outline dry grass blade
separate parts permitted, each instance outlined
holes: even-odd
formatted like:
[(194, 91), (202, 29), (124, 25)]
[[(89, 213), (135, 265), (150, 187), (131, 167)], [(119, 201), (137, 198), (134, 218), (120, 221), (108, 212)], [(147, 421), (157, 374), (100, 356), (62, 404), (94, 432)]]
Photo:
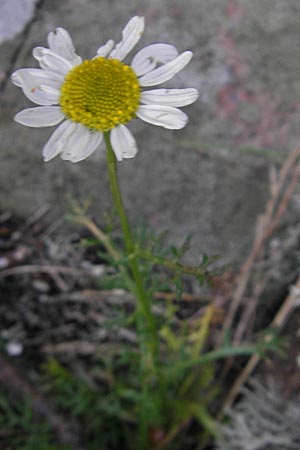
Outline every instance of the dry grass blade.
[(223, 340), (225, 333), (231, 326), (242, 300), (251, 275), (252, 268), (257, 258), (264, 248), (264, 245), (276, 228), (285, 211), (295, 189), (300, 176), (300, 165), (299, 161), (300, 153), (300, 147), (296, 147), (289, 156), (282, 167), (276, 180), (273, 180), (271, 187), (271, 196), (267, 204), (265, 212), (259, 219), (255, 239), (250, 254), (244, 263), (237, 278), (237, 284), (233, 294), (232, 299), (228, 313), (225, 319), (221, 336), (221, 340)]
[[(291, 289), (289, 294), (284, 301), (281, 307), (270, 324), (270, 327), (275, 328), (282, 330), (286, 323), (291, 313), (295, 308), (300, 306), (300, 276), (296, 283)], [(223, 418), (224, 413), (229, 406), (233, 403), (237, 396), (242, 385), (246, 382), (249, 377), (253, 372), (257, 366), (261, 359), (261, 355), (256, 354), (251, 357), (243, 370), (233, 385), (229, 392), (217, 417), (219, 420)], [(271, 335), (267, 335), (265, 338), (266, 344), (272, 338)]]
[(38, 273), (42, 272), (47, 273), (53, 275), (60, 273), (75, 276), (87, 276), (92, 277), (92, 274), (86, 270), (73, 268), (64, 266), (44, 265), (23, 265), (21, 266), (17, 266), (12, 268), (6, 269), (0, 271), (0, 278), (8, 277), (9, 276), (22, 275), (30, 273)]

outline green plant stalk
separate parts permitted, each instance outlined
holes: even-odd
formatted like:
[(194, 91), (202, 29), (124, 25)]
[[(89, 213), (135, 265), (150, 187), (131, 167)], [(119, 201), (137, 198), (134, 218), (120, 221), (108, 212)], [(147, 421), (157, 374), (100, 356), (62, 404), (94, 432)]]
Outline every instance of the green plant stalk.
[(116, 163), (116, 159), (110, 142), (110, 133), (105, 131), (104, 136), (107, 149), (107, 161), (110, 186), (116, 208), (121, 224), (130, 271), (135, 284), (135, 291), (133, 292), (137, 299), (138, 305), (138, 311), (142, 317), (141, 323), (145, 323), (146, 346), (148, 350), (148, 357), (150, 356), (153, 366), (155, 366), (158, 349), (158, 338), (154, 316), (151, 309), (151, 304), (149, 300), (139, 268), (139, 263), (135, 251), (135, 246), (130, 227), (124, 207), (121, 194), (118, 183)]
[(225, 347), (205, 353), (199, 357), (188, 361), (183, 361), (176, 364), (169, 368), (167, 372), (170, 377), (175, 373), (179, 373), (180, 371), (184, 371), (207, 363), (232, 356), (243, 356), (257, 354), (259, 351), (258, 347), (254, 345), (241, 345), (234, 347)]
[(137, 300), (138, 306), (137, 310), (139, 333), (141, 349), (141, 370), (143, 397), (141, 408), (142, 415), (140, 418), (139, 428), (138, 449), (142, 450), (147, 447), (148, 435), (148, 418), (144, 416), (143, 412), (145, 408), (145, 399), (147, 404), (149, 400), (147, 400), (148, 393), (146, 376), (155, 376), (161, 388), (160, 372), (158, 366), (158, 334), (154, 316), (151, 309), (151, 303), (147, 292), (145, 288), (143, 279), (139, 269), (139, 262), (135, 250), (135, 246), (130, 227), (124, 207), (121, 194), (119, 187), (117, 175), (116, 159), (110, 141), (110, 133), (105, 131), (104, 136), (107, 149), (107, 162), (110, 185), (111, 190), (116, 209), (119, 217), (122, 229), (131, 277), (134, 282), (129, 285)]

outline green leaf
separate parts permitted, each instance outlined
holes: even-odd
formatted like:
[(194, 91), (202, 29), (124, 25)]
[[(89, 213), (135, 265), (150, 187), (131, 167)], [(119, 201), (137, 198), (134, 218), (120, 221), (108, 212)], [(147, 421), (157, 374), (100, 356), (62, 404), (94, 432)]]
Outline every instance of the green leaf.
[(188, 361), (182, 361), (176, 364), (169, 368), (169, 376), (172, 376), (173, 373), (177, 373), (180, 371), (184, 371), (193, 367), (199, 366), (207, 363), (232, 356), (243, 356), (257, 354), (259, 349), (255, 346), (247, 345), (249, 346), (243, 345), (245, 346), (233, 347), (224, 347), (217, 350), (212, 351), (202, 355), (198, 358), (195, 358)]

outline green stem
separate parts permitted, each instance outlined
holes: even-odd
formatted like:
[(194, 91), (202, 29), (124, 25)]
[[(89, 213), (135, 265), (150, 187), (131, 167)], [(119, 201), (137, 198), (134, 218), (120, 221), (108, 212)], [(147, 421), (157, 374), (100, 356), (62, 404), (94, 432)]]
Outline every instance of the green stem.
[(152, 365), (155, 365), (158, 348), (158, 341), (155, 323), (154, 316), (151, 310), (151, 303), (149, 300), (139, 268), (139, 263), (135, 251), (135, 246), (130, 227), (124, 207), (118, 183), (116, 163), (116, 159), (110, 142), (110, 133), (105, 131), (104, 136), (107, 149), (107, 162), (110, 185), (116, 209), (120, 220), (123, 233), (130, 271), (135, 284), (135, 293), (138, 303), (138, 311), (142, 317), (141, 323), (145, 323), (146, 327), (145, 334), (148, 350)]
[(258, 348), (253, 345), (239, 345), (241, 346), (231, 347), (230, 346), (213, 350), (202, 355), (197, 358), (186, 361), (182, 361), (176, 364), (169, 368), (168, 373), (170, 378), (174, 375), (191, 368), (195, 367), (214, 361), (232, 356), (239, 356), (252, 355), (258, 353)]

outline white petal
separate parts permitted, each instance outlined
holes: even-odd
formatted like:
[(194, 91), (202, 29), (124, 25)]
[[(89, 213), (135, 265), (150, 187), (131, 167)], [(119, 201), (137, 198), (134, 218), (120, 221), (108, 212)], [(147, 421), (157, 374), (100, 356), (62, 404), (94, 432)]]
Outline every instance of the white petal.
[(40, 69), (33, 69), (20, 69), (12, 74), (12, 79), (13, 83), (22, 88), (23, 92), (31, 101), (40, 105), (52, 105), (58, 103), (60, 95), (59, 89), (62, 83), (61, 78), (56, 74), (52, 72)]
[(52, 32), (48, 33), (48, 42), (50, 50), (51, 50), (66, 59), (72, 63), (76, 65), (81, 63), (82, 59), (76, 54), (73, 42), (68, 32), (64, 29), (59, 27)]
[(118, 161), (122, 161), (124, 157), (125, 158), (131, 158), (135, 157), (138, 151), (135, 139), (134, 138), (131, 133), (126, 126), (120, 125), (111, 130), (110, 137), (112, 147), (116, 157)]
[(184, 106), (191, 104), (196, 101), (199, 95), (198, 91), (193, 88), (188, 88), (184, 89), (161, 89), (146, 91), (142, 92), (141, 97), (141, 102), (145, 104), (151, 104), (171, 106), (177, 107)]
[(18, 69), (11, 75), (11, 79), (13, 83), (19, 87), (22, 87), (22, 74), (27, 73), (36, 78), (40, 81), (51, 86), (59, 88), (65, 79), (60, 75), (51, 71), (41, 69), (33, 68), (27, 68), (25, 69)]
[(74, 132), (70, 137), (64, 149), (60, 155), (62, 159), (70, 161), (74, 163), (79, 162), (85, 159), (93, 153), (97, 148), (100, 144), (103, 138), (103, 133), (90, 130), (86, 127), (78, 123)]
[(22, 82), (18, 72), (19, 72), (20, 69), (16, 70), (18, 71), (13, 72), (11, 76), (11, 80), (13, 84), (19, 87), (22, 87)]
[(98, 48), (97, 53), (98, 56), (105, 57), (110, 53), (114, 46), (114, 41), (110, 39), (110, 40), (106, 41), (108, 42), (102, 46)]
[(41, 47), (37, 47), (33, 49), (33, 54), (34, 58), (38, 61), (41, 68), (52, 71), (61, 75), (64, 76), (74, 67), (77, 65), (47, 48)]
[(144, 18), (142, 17), (135, 16), (128, 22), (124, 29), (122, 33), (122, 39), (116, 46), (110, 55), (110, 58), (114, 58), (122, 61), (137, 43), (140, 39), (144, 30)]
[(76, 128), (77, 124), (69, 120), (64, 121), (52, 134), (43, 149), (43, 153), (44, 161), (48, 161), (52, 159), (64, 150), (71, 136), (74, 132)]
[(40, 106), (37, 107), (25, 109), (19, 112), (15, 115), (14, 120), (19, 123), (31, 127), (44, 127), (56, 125), (62, 121), (65, 117), (61, 110), (59, 106)]
[(178, 109), (173, 107), (168, 106), (152, 105), (141, 105), (136, 114), (140, 119), (146, 122), (169, 129), (180, 129), (184, 127), (188, 121), (188, 117), (185, 113)]
[(101, 132), (94, 132), (90, 131), (89, 133), (90, 133), (88, 142), (84, 148), (82, 148), (72, 160), (72, 162), (78, 162), (83, 160), (90, 156), (99, 146), (101, 143), (103, 139), (103, 133)]
[(178, 51), (174, 46), (167, 44), (161, 44), (157, 43), (148, 46), (139, 51), (134, 57), (131, 63), (132, 67), (138, 76), (142, 76), (155, 68), (159, 64), (164, 64), (175, 59), (178, 55)]
[(66, 120), (52, 135), (43, 150), (44, 161), (48, 161), (56, 156), (60, 154), (61, 158), (73, 162), (78, 162), (88, 157), (98, 147), (102, 140), (103, 134), (99, 132), (93, 132), (83, 125)]
[(140, 78), (139, 82), (141, 86), (153, 86), (164, 82), (169, 80), (176, 74), (184, 68), (190, 61), (193, 55), (193, 53), (189, 51), (186, 51), (173, 60), (158, 68), (153, 70)]
[(40, 87), (41, 89), (48, 97), (53, 99), (54, 101), (55, 99), (55, 103), (58, 103), (60, 95), (60, 91), (56, 88), (52, 86), (50, 86), (46, 84), (41, 84)]

